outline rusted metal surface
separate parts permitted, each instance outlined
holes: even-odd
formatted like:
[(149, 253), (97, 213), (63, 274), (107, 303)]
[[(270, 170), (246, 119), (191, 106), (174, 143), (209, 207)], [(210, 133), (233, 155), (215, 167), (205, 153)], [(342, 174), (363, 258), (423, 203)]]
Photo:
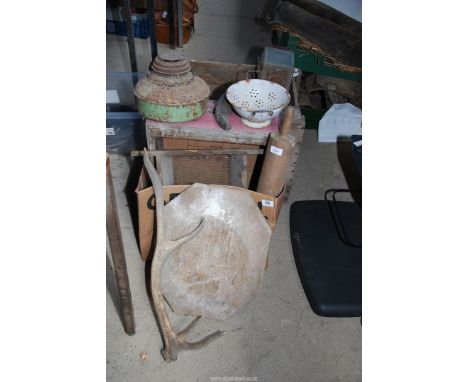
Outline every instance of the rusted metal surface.
[(189, 63), (179, 52), (175, 51), (169, 51), (169, 52), (162, 54), (154, 59), (150, 68), (155, 72), (165, 75), (179, 75), (184, 74), (190, 71), (191, 67)]
[(167, 122), (178, 122), (192, 120), (198, 118), (206, 112), (208, 99), (210, 93), (210, 89), (204, 80), (194, 74), (191, 70), (190, 65), (180, 52), (170, 52), (154, 59), (149, 72), (146, 77), (142, 78), (135, 87), (134, 93), (138, 99), (138, 108), (147, 118)]
[(162, 77), (154, 73), (150, 73), (139, 81), (135, 88), (135, 95), (142, 100), (151, 103), (156, 103), (164, 105), (189, 105), (199, 102), (208, 98), (209, 94), (209, 88), (201, 78), (196, 76), (191, 72), (181, 76), (170, 76)]

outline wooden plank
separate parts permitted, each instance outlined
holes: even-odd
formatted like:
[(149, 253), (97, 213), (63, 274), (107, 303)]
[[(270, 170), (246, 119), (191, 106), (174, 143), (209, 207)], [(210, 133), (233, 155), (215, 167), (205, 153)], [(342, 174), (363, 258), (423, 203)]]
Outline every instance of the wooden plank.
[(154, 137), (153, 134), (152, 130), (147, 127), (145, 128), (146, 132), (147, 148), (147, 149), (151, 151), (152, 150), (161, 150), (163, 147), (163, 139), (159, 137)]
[(255, 66), (256, 65), (223, 63), (206, 61), (190, 61), (190, 64), (194, 72), (203, 79), (204, 79), (210, 88), (211, 92), (210, 99), (218, 99), (227, 89), (233, 83), (246, 79), (248, 71), (255, 70)]
[(125, 332), (132, 336), (135, 332), (135, 322), (130, 288), (124, 250), (119, 220), (115, 195), (110, 168), (109, 158), (107, 158), (106, 165), (106, 227), (113, 263), (121, 305), (122, 317)]
[(172, 157), (170, 156), (156, 155), (156, 167), (161, 178), (163, 185), (170, 185), (174, 184), (174, 173)]
[[(294, 67), (292, 66), (288, 67), (288, 66), (276, 64), (269, 62), (265, 62), (265, 57), (262, 56), (259, 61), (258, 67), (259, 73), (260, 71), (258, 78), (270, 81), (278, 84), (284, 87), (288, 92), (290, 89), (292, 80), (293, 80)], [(285, 51), (289, 54), (293, 57), (294, 56), (293, 52)]]
[(247, 155), (242, 155), (242, 171), (241, 175), (242, 187), (248, 189), (249, 184), (248, 169), (248, 160)]
[(291, 188), (295, 173), (295, 170), (300, 151), (301, 145), (303, 139), (305, 124), (305, 118), (301, 115), (299, 107), (295, 107), (292, 126), (289, 134), (293, 136), (297, 142), (293, 150), (290, 162), (288, 168), (286, 172), (285, 189), (285, 199), (287, 200)]
[(268, 135), (264, 136), (253, 136), (247, 137), (240, 134), (234, 134), (230, 136), (225, 136), (215, 132), (206, 133), (195, 127), (191, 128), (187, 128), (183, 130), (167, 129), (163, 127), (159, 129), (151, 128), (150, 135), (150, 140), (154, 140), (160, 138), (167, 138), (186, 139), (219, 141), (223, 142), (245, 144), (264, 146), (267, 142)]
[(244, 188), (248, 188), (247, 179), (247, 155), (232, 155), (230, 159), (230, 185)]
[[(220, 155), (231, 155), (235, 156), (242, 155), (259, 155), (263, 154), (264, 150), (262, 149), (220, 149), (204, 150), (194, 149), (192, 150), (160, 150), (148, 151), (148, 156), (168, 156), (191, 155), (201, 156)], [(131, 152), (131, 157), (143, 156), (143, 151), (136, 150)]]
[(160, 149), (169, 150), (182, 149), (184, 150), (189, 149), (188, 145), (188, 141), (185, 139), (179, 139), (163, 138), (162, 141), (163, 141), (163, 145)]
[(292, 102), (293, 106), (300, 107), (299, 100), (299, 94), (298, 89), (300, 86), (301, 76), (297, 76), (296, 78), (293, 77), (291, 84), (293, 93)]

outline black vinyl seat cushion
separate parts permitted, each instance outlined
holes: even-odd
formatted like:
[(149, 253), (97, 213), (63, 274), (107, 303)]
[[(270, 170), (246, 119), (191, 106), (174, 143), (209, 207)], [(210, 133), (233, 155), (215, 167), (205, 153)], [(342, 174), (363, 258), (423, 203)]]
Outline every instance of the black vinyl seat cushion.
[[(350, 246), (341, 240), (328, 201), (300, 201), (292, 204), (290, 212), (290, 229), (292, 246), (296, 264), (303, 288), (313, 311), (320, 316), (331, 317), (361, 317), (362, 305), (362, 255), (360, 247)], [(348, 237), (354, 242), (361, 243), (362, 221), (361, 209), (356, 203), (336, 201), (334, 205), (339, 212)]]

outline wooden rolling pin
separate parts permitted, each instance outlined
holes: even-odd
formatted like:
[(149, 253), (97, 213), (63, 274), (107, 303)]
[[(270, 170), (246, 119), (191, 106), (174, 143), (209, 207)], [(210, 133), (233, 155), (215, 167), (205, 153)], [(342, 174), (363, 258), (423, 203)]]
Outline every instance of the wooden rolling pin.
[(281, 128), (280, 133), (271, 133), (269, 139), (261, 172), (257, 189), (258, 192), (270, 195), (276, 197), (282, 192), (285, 182), (286, 174), (293, 150), (296, 143), (295, 139), (288, 134), (291, 128), (294, 110), (294, 107), (287, 107)]

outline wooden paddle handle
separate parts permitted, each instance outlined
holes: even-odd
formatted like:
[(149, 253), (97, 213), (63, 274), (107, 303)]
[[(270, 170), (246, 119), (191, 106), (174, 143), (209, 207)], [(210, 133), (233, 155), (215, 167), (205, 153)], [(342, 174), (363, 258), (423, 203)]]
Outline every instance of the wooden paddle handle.
[(287, 107), (285, 111), (284, 119), (283, 119), (281, 127), (280, 136), (283, 137), (287, 137), (288, 134), (291, 128), (292, 124), (294, 110), (295, 109), (291, 107)]

